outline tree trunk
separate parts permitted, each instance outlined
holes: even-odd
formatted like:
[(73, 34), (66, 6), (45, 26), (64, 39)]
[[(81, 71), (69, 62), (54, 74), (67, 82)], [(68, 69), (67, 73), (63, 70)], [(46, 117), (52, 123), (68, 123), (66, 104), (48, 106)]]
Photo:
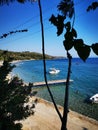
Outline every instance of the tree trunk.
[(71, 66), (71, 59), (72, 59), (71, 55), (67, 52), (67, 56), (69, 61), (68, 64), (69, 62), (68, 67), (67, 79), (66, 83), (65, 94), (64, 105), (64, 109), (63, 114), (62, 123), (61, 130), (67, 130), (67, 123), (68, 113), (69, 109), (68, 111), (68, 106), (69, 92), (69, 82), (70, 78)]
[(40, 0), (38, 0), (39, 9), (40, 13), (40, 21), (41, 25), (42, 39), (42, 48), (43, 58), (44, 72), (44, 77), (47, 88), (53, 103), (56, 111), (58, 114), (61, 121), (62, 121), (62, 117), (60, 112), (59, 111), (57, 106), (55, 102), (52, 94), (50, 89), (48, 85), (46, 73), (46, 66), (45, 57), (45, 53), (44, 40), (44, 30), (43, 23), (42, 14), (42, 10)]

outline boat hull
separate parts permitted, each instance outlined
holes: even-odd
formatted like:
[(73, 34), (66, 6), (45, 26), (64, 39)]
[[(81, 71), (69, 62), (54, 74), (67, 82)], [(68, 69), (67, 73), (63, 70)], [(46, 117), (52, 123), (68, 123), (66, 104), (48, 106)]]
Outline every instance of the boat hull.
[(61, 71), (59, 70), (55, 70), (57, 71), (49, 71), (49, 74), (57, 74)]
[(90, 98), (90, 101), (93, 103), (98, 103), (98, 94), (96, 94)]

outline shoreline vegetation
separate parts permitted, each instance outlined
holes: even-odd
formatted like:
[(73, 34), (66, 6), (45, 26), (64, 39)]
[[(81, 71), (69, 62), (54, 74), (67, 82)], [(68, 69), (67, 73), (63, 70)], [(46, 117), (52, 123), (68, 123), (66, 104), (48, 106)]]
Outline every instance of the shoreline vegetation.
[[(7, 57), (10, 57), (13, 61), (22, 60), (29, 60), (36, 59), (34, 60), (43, 59), (43, 55), (41, 53), (33, 52), (26, 51), (22, 52), (16, 52), (10, 51), (0, 50), (0, 60), (1, 62), (4, 58), (5, 54), (6, 51), (7, 53)], [(47, 59), (52, 59), (57, 58), (55, 56), (51, 56), (46, 54), (45, 57)]]

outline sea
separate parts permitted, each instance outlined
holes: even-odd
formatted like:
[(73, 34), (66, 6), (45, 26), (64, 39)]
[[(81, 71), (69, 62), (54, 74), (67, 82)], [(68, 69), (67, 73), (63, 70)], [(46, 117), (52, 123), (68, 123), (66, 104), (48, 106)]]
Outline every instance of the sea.
[[(70, 109), (77, 112), (89, 117), (93, 118), (98, 121), (98, 103), (93, 103), (93, 104), (88, 102), (88, 99), (95, 94), (98, 93), (98, 58), (88, 58), (84, 63), (81, 59), (77, 58), (73, 58), (72, 60), (71, 75), (70, 79), (71, 79), (74, 81), (70, 83), (69, 88), (69, 109)], [(12, 75), (16, 75), (20, 78), (25, 82), (29, 83), (30, 82), (32, 83), (37, 82), (44, 81), (44, 74), (43, 61), (41, 60), (31, 60), (29, 61), (20, 61), (16, 63), (13, 63), (17, 66), (13, 69), (12, 74)], [(64, 58), (62, 59), (58, 59), (46, 60), (46, 64), (47, 76), (48, 81), (51, 80), (66, 79), (67, 75), (68, 67), (68, 59)], [(51, 85), (49, 86), (52, 93), (57, 104), (63, 106), (64, 102), (65, 86), (66, 88), (65, 84), (58, 84), (54, 85)], [(46, 86), (39, 86), (35, 88), (31, 88), (35, 91), (37, 91), (37, 95), (36, 96), (43, 98), (46, 100), (51, 101), (51, 99)], [(60, 73), (59, 73), (55, 75), (49, 74), (49, 69), (51, 68), (56, 68), (60, 70)]]

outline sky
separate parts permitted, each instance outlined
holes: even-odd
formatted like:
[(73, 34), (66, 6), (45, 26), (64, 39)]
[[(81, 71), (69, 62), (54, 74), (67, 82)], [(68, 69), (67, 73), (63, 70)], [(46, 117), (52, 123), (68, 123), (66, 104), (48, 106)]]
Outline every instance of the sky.
[[(7, 5), (0, 6), (0, 36), (2, 36), (2, 34), (7, 33), (10, 31), (22, 30), (23, 29), (28, 29), (28, 32), (12, 34), (5, 38), (1, 39), (0, 40), (0, 49), (4, 50), (15, 51), (19, 52), (20, 51), (26, 51), (37, 52), (42, 53), (42, 49), (41, 44), (42, 43), (41, 38), (41, 31), (39, 13), (38, 3), (36, 2), (32, 2), (34, 3), (27, 2), (23, 4), (21, 4), (17, 2), (14, 2)], [(82, 38), (83, 39), (85, 44), (90, 45), (94, 43), (98, 43), (98, 8), (94, 11), (86, 12), (87, 7), (94, 1), (92, 0), (74, 0), (75, 6), (75, 22), (74, 27), (77, 31), (78, 35), (78, 38)], [(41, 3), (43, 15), (44, 28), (45, 42), (45, 53), (50, 55), (57, 56), (66, 56), (66, 52), (63, 45), (64, 36), (62, 35), (58, 37), (56, 33), (56, 27), (53, 26), (49, 21), (49, 19), (53, 13), (56, 17), (58, 13), (57, 6), (59, 4), (60, 0), (41, 0)], [(76, 53), (73, 48), (70, 52), (71, 53), (73, 57), (78, 57), (77, 53)], [(92, 51), (90, 57), (94, 57), (96, 56)]]

